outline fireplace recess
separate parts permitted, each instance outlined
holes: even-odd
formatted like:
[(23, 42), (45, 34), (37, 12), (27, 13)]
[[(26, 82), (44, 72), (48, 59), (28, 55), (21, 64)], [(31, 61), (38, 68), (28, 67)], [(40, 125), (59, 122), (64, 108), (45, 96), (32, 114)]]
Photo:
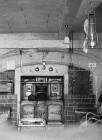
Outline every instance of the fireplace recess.
[(64, 87), (63, 79), (64, 81), (63, 76), (26, 76), (21, 76), (21, 86), (20, 103), (20, 122), (22, 119), (29, 118), (35, 118), (43, 119), (46, 123), (47, 124), (57, 124), (55, 123), (62, 124), (63, 122), (63, 98), (64, 100), (63, 85)]

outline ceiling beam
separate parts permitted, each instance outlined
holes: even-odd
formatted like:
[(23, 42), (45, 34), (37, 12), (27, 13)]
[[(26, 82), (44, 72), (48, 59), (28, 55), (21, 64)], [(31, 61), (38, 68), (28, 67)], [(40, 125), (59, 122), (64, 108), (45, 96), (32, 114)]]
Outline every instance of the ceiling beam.
[(59, 37), (58, 33), (10, 33), (4, 34), (5, 33), (1, 34), (0, 35), (0, 41), (3, 40), (58, 40), (58, 35)]

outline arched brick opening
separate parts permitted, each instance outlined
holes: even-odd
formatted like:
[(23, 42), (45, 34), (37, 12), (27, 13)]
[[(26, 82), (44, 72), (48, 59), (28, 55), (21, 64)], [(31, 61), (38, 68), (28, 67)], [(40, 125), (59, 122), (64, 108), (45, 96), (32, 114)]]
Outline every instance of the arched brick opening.
[(93, 73), (89, 70), (82, 68), (74, 66), (70, 66), (69, 64), (68, 77), (69, 75), (69, 82), (68, 86), (69, 92), (68, 92), (69, 94), (78, 95), (88, 95), (93, 94), (93, 77), (91, 76), (92, 74), (90, 73)]
[(75, 113), (75, 109), (78, 109), (82, 111), (92, 112), (96, 112), (95, 106), (96, 100), (96, 95), (94, 94), (93, 73), (91, 71), (84, 68), (77, 67), (73, 65), (69, 65), (68, 72), (69, 81), (68, 84), (68, 93), (69, 94), (65, 95), (64, 104), (65, 102), (64, 107), (65, 123), (66, 124), (75, 123), (79, 122), (82, 117), (82, 114), (78, 115)]

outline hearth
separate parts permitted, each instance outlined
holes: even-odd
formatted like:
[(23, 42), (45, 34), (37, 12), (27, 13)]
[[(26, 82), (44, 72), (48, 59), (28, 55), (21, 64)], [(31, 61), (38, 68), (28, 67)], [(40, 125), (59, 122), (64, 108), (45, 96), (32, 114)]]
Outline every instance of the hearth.
[[(42, 119), (42, 122), (45, 121), (46, 125), (49, 124), (62, 124), (63, 122), (63, 101), (63, 76), (48, 76), (44, 77), (30, 76), (22, 76), (21, 79), (21, 88), (20, 103), (21, 101), (20, 108), (20, 116), (19, 123), (21, 123), (25, 122), (29, 124), (30, 123), (32, 123), (32, 125), (38, 125), (39, 122), (35, 122)], [(31, 119), (32, 121), (29, 120)], [(26, 122), (27, 121), (29, 122)]]

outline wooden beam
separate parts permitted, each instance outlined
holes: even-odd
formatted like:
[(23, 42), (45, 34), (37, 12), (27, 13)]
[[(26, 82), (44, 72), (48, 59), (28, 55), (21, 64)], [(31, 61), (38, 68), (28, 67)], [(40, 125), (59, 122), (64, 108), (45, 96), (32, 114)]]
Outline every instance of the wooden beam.
[(58, 33), (8, 33), (6, 34), (0, 34), (0, 40), (58, 40), (58, 35), (59, 37)]
[(26, 40), (22, 39), (24, 40), (0, 40), (0, 48), (51, 48), (55, 47), (59, 48), (62, 47), (62, 48), (67, 46), (63, 44), (63, 40)]
[[(40, 39), (38, 36), (37, 38), (31, 34), (30, 33), (30, 37), (28, 33), (28, 36), (27, 34), (23, 36), (23, 33), (20, 37), (19, 34), (10, 34), (10, 36), (7, 34), (3, 35), (5, 34), (0, 34), (0, 49), (3, 48), (1, 49), (12, 48), (59, 48), (63, 49), (64, 48), (68, 48), (68, 45), (66, 44), (64, 44), (64, 40), (52, 39)], [(76, 48), (82, 48), (84, 39), (85, 39), (85, 37), (83, 33), (74, 33), (73, 40), (73, 47)], [(99, 42), (98, 40), (98, 45), (97, 47), (101, 48), (102, 40), (102, 33), (99, 33), (98, 36), (99, 40), (98, 38)]]

